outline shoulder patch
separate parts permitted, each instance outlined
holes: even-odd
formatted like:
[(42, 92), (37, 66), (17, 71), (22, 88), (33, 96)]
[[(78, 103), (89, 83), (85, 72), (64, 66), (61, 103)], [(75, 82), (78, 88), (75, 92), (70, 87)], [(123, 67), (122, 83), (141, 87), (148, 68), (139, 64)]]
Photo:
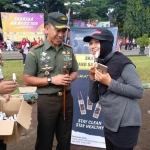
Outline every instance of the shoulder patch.
[(72, 48), (72, 46), (68, 44), (64, 43), (62, 43), (66, 46)]
[(29, 53), (33, 56), (35, 56), (35, 54), (31, 51), (27, 52)]
[(34, 46), (33, 45), (34, 50), (35, 50), (40, 47), (44, 45), (44, 43), (40, 43), (38, 44)]

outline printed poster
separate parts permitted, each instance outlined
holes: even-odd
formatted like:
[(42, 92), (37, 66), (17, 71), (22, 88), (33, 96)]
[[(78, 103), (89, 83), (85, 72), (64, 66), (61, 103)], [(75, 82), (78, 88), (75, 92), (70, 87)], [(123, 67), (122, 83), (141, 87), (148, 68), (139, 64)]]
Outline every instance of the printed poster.
[(1, 12), (1, 16), (2, 22), (3, 32), (4, 40), (6, 41), (8, 37), (11, 41), (21, 41), (23, 37), (24, 38), (27, 38), (32, 41), (33, 41), (33, 37), (34, 38), (38, 39), (36, 38), (40, 37), (44, 39), (44, 14), (42, 13), (13, 13)]

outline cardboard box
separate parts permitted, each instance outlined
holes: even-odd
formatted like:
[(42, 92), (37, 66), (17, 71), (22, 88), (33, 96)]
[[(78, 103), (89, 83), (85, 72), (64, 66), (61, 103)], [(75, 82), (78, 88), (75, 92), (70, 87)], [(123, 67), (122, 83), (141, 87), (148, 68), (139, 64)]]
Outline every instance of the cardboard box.
[(22, 94), (31, 93), (35, 93), (37, 88), (38, 87), (30, 86), (26, 86), (24, 87), (19, 87), (19, 92)]
[(4, 120), (0, 121), (0, 139), (1, 139), (6, 143), (15, 143), (19, 141), (22, 131), (23, 128), (28, 129), (29, 129), (30, 125), (31, 114), (32, 112), (32, 108), (27, 102), (23, 100), (25, 99), (19, 98), (12, 98), (6, 103), (5, 99), (1, 98), (0, 99), (0, 111), (5, 112), (7, 117), (14, 116), (12, 115), (17, 114), (17, 120), (15, 121), (10, 121)]

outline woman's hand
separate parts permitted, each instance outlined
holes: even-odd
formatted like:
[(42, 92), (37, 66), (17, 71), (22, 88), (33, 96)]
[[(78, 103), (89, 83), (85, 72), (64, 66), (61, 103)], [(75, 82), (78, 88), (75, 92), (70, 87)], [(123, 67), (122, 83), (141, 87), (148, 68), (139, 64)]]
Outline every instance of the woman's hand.
[(95, 79), (95, 73), (96, 67), (96, 63), (90, 68), (89, 73), (90, 79), (94, 81)]
[(100, 82), (101, 83), (105, 85), (110, 86), (111, 81), (112, 79), (108, 73), (104, 74), (103, 74), (101, 70), (97, 70), (96, 68), (95, 73), (95, 80)]

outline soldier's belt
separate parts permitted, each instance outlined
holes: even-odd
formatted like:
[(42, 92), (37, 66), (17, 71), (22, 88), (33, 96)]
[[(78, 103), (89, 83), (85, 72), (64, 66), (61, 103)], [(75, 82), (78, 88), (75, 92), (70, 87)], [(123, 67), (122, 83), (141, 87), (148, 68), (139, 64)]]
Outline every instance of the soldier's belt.
[[(53, 96), (59, 96), (59, 97), (64, 95), (64, 93), (62, 92), (56, 92), (58, 93), (50, 94), (48, 95)], [(67, 93), (65, 94), (68, 94), (72, 91), (69, 90), (65, 92)]]
[[(63, 96), (64, 93), (62, 92), (56, 92), (58, 93), (46, 94), (38, 94), (41, 95), (52, 96), (56, 96), (60, 97)], [(72, 92), (69, 90), (67, 92), (66, 90), (66, 95)]]

